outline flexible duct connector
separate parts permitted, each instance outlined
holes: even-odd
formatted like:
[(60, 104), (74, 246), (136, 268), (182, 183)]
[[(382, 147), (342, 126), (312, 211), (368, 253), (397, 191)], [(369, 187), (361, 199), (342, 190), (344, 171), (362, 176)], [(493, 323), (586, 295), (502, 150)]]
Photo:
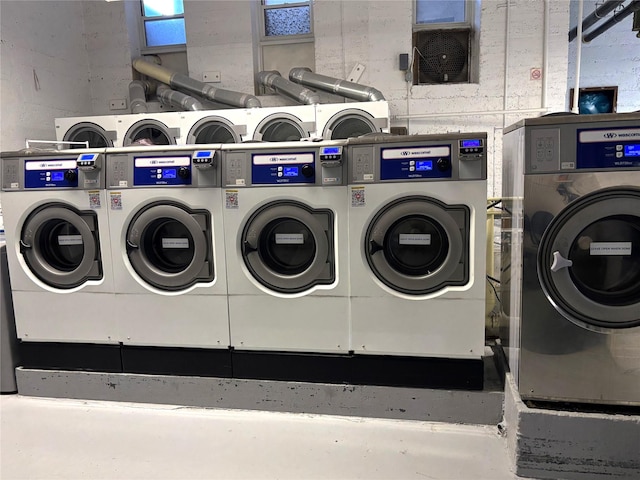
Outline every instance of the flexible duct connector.
[(203, 105), (195, 98), (172, 89), (161, 83), (157, 88), (157, 96), (162, 103), (179, 108), (183, 110), (192, 111), (199, 111), (204, 110)]
[(640, 0), (634, 0), (618, 13), (614, 13), (610, 19), (603, 23), (593, 30), (583, 35), (583, 42), (587, 43), (594, 39), (611, 28), (623, 19), (637, 11), (640, 11)]
[[(582, 20), (582, 30), (584, 31), (597, 22), (614, 9), (624, 2), (624, 0), (607, 0), (596, 8), (593, 12)], [(569, 35), (569, 42), (573, 41), (577, 35), (577, 26), (570, 30)]]
[(129, 91), (130, 109), (132, 114), (143, 113), (147, 113), (148, 109), (146, 101), (146, 95), (150, 89), (149, 83), (140, 80), (136, 80), (129, 83)]
[(320, 103), (320, 96), (315, 92), (290, 81), (282, 77), (278, 71), (263, 71), (258, 73), (257, 78), (259, 83), (273, 89), (280, 94), (285, 95), (303, 104), (314, 105)]
[(299, 84), (337, 94), (349, 98), (361, 101), (381, 101), (385, 99), (382, 93), (375, 88), (327, 76), (314, 73), (306, 68), (292, 68), (289, 74), (289, 79), (294, 82)]
[(218, 89), (187, 76), (147, 61), (141, 58), (136, 58), (132, 63), (133, 68), (139, 72), (170, 86), (174, 89), (190, 92), (216, 102), (238, 107), (254, 108), (261, 107), (260, 101), (253, 95), (245, 94), (228, 90)]

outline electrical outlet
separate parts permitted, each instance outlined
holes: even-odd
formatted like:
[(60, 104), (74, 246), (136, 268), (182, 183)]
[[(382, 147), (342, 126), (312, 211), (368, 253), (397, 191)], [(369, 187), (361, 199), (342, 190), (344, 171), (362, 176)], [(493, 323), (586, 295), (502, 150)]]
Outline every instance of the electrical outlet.
[(127, 104), (126, 99), (113, 99), (109, 101), (109, 109), (113, 111), (116, 110), (126, 110), (127, 106)]
[(220, 83), (221, 81), (221, 73), (217, 71), (211, 71), (207, 72), (203, 72), (203, 82), (210, 83)]

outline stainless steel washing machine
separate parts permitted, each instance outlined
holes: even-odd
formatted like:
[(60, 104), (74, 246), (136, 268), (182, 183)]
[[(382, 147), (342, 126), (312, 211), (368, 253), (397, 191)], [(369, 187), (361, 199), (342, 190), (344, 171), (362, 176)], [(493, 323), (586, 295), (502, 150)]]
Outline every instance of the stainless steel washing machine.
[(640, 115), (636, 114), (546, 117), (524, 120), (508, 128), (504, 137), (503, 190), (505, 215), (502, 224), (502, 301), (506, 326), (505, 339), (510, 366), (517, 380), (521, 396), (526, 399), (583, 403), (640, 405)]

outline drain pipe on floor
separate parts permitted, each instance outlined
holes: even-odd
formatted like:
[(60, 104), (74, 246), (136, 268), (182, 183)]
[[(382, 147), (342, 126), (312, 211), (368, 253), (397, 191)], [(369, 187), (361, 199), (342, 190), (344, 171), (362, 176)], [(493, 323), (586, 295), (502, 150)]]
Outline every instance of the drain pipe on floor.
[(132, 65), (135, 70), (170, 86), (174, 89), (185, 91), (201, 96), (212, 101), (238, 107), (253, 108), (262, 107), (259, 99), (253, 95), (222, 89), (218, 89), (180, 73), (147, 61), (142, 58), (137, 58), (132, 61)]
[(159, 83), (156, 94), (162, 103), (166, 105), (176, 107), (188, 111), (200, 111), (205, 109), (199, 100), (193, 97), (172, 89), (166, 85)]
[(297, 101), (302, 104), (314, 105), (320, 103), (320, 96), (315, 92), (311, 90), (290, 81), (282, 77), (278, 71), (262, 71), (257, 74), (258, 83), (271, 88), (281, 95), (285, 95)]
[(367, 86), (331, 77), (314, 73), (309, 68), (299, 67), (290, 70), (289, 79), (294, 82), (299, 84), (337, 94), (342, 96), (360, 101), (381, 101), (385, 100), (384, 95), (378, 90), (372, 87)]

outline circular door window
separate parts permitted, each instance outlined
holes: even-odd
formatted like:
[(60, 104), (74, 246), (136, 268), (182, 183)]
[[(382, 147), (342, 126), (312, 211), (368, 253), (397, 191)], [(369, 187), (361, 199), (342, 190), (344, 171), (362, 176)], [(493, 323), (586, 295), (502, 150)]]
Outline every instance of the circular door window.
[(20, 250), (30, 271), (40, 280), (49, 286), (61, 289), (75, 288), (91, 280), (100, 280), (103, 274), (100, 253), (97, 217), (95, 212), (83, 212), (63, 204), (52, 204), (41, 207), (30, 214), (23, 225), (20, 241)]
[(283, 201), (267, 204), (254, 213), (247, 222), (241, 236), (241, 246), (245, 264), (253, 277), (260, 283), (269, 289), (282, 293), (298, 293), (309, 289), (317, 285), (330, 284), (335, 281), (333, 230), (333, 212), (325, 209), (316, 210), (298, 202)]
[(231, 124), (218, 117), (207, 117), (196, 123), (191, 129), (188, 136), (188, 144), (204, 144), (227, 143), (240, 143), (240, 136), (234, 130)]
[(607, 189), (585, 196), (569, 205), (554, 218), (542, 237), (538, 258), (538, 276), (543, 289), (553, 305), (564, 317), (583, 327), (597, 330), (627, 328), (640, 325), (640, 190), (623, 188), (619, 189)]
[(167, 126), (157, 120), (147, 119), (135, 123), (130, 127), (125, 136), (124, 141), (125, 146), (138, 144), (167, 145), (172, 145), (176, 143)]
[(137, 213), (130, 223), (126, 236), (128, 258), (135, 271), (146, 283), (162, 290), (173, 291), (183, 290), (201, 282), (209, 282), (214, 280), (214, 265), (212, 255), (211, 232), (211, 219), (208, 211), (193, 211), (179, 203), (152, 203)]
[(332, 139), (345, 139), (364, 135), (376, 132), (376, 128), (370, 119), (370, 116), (363, 113), (342, 113), (330, 120), (325, 128), (324, 138)]
[(284, 113), (269, 116), (261, 122), (256, 129), (254, 136), (254, 140), (269, 142), (293, 141), (297, 141), (310, 135), (303, 128), (302, 123), (299, 119), (291, 115)]
[[(88, 147), (91, 148), (113, 147), (113, 143), (108, 133), (103, 129), (97, 125), (90, 123), (81, 123), (73, 126), (64, 136), (64, 141), (75, 142), (88, 142)], [(73, 144), (69, 146), (72, 149), (81, 148), (85, 148), (85, 145)]]
[(419, 196), (403, 197), (389, 204), (376, 214), (369, 225), (364, 237), (364, 248), (366, 259), (372, 271), (378, 279), (390, 288), (399, 292), (414, 295), (423, 295), (437, 291), (447, 286), (458, 286), (466, 284), (469, 280), (468, 252), (469, 248), (469, 209), (463, 205), (449, 206), (437, 200)]

